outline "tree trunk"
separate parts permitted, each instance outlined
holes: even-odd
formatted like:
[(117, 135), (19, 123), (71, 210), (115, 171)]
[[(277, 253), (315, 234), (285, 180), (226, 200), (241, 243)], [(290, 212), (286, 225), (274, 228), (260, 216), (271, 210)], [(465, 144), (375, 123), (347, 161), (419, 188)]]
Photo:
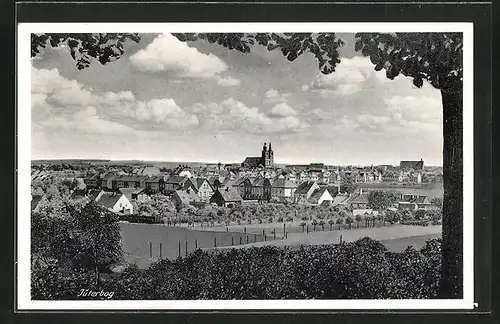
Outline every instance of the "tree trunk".
[(443, 183), (444, 188), (442, 234), (442, 265), (439, 297), (445, 299), (457, 299), (462, 298), (463, 276), (463, 176), (463, 161), (462, 157), (463, 151), (462, 145), (463, 129), (462, 121), (463, 117), (462, 89), (445, 90), (441, 90), (443, 109)]

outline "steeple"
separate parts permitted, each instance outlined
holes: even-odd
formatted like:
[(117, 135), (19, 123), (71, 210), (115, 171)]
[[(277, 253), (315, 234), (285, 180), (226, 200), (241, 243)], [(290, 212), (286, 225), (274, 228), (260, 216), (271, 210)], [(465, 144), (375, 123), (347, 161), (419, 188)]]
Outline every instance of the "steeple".
[(263, 148), (264, 153), (267, 149), (266, 143), (264, 143)]
[(272, 151), (271, 141), (269, 144), (269, 151)]

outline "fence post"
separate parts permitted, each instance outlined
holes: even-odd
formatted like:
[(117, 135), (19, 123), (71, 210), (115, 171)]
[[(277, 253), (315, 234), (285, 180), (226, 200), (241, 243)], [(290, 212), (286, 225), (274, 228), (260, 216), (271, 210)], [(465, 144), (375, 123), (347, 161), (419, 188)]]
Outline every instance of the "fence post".
[(149, 248), (150, 252), (150, 258), (152, 258), (152, 242), (149, 242), (149, 244), (150, 250)]
[(231, 246), (235, 245), (234, 244), (234, 238), (235, 237), (231, 236)]
[(188, 254), (188, 243), (189, 242), (185, 241), (185, 256), (189, 255)]
[(239, 243), (241, 246), (242, 242), (242, 238), (240, 235), (239, 239)]
[(308, 227), (308, 223), (306, 226), (306, 234), (310, 233), (309, 232)]
[(285, 237), (286, 231), (286, 223), (283, 224), (283, 229), (284, 235)]
[(162, 259), (162, 242), (160, 242), (159, 245), (159, 249), (160, 259)]
[(249, 237), (247, 234), (246, 238), (246, 242), (248, 245), (249, 241)]
[(181, 255), (181, 243), (182, 242), (178, 241), (178, 257), (182, 256)]
[(274, 229), (273, 234), (274, 240), (276, 240), (276, 229)]
[(340, 235), (340, 244), (342, 244), (342, 235)]
[(254, 241), (255, 243), (257, 238), (256, 233), (254, 233)]
[(195, 242), (195, 248), (198, 249), (198, 243), (196, 239)]
[(214, 247), (218, 246), (216, 244), (216, 237), (214, 237)]

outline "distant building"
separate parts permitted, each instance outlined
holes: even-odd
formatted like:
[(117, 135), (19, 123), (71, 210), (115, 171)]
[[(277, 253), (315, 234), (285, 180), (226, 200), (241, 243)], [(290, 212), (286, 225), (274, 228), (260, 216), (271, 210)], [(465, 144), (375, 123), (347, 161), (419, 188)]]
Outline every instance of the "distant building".
[(135, 170), (135, 174), (143, 176), (148, 176), (150, 177), (160, 175), (161, 173), (160, 169), (156, 167), (152, 166), (146, 166), (139, 169)]
[(424, 166), (424, 162), (422, 159), (419, 161), (400, 161), (400, 169), (407, 170), (413, 170), (417, 171), (419, 170), (423, 170)]
[(261, 167), (270, 168), (274, 166), (274, 153), (272, 149), (271, 143), (269, 143), (269, 148), (267, 148), (267, 144), (265, 142), (260, 157), (246, 157), (241, 166), (247, 168), (256, 168)]
[(297, 202), (302, 200), (304, 201), (308, 201), (311, 196), (316, 189), (319, 189), (319, 185), (314, 181), (308, 181), (301, 183), (297, 188), (294, 193), (295, 201)]
[(133, 214), (133, 206), (128, 198), (124, 194), (117, 192), (107, 192), (100, 195), (100, 196), (96, 201), (97, 205), (101, 206), (115, 213)]
[(234, 205), (241, 204), (243, 199), (242, 198), (239, 194), (237, 190), (233, 188), (227, 188), (215, 191), (213, 195), (210, 199), (210, 203), (214, 203), (218, 205), (218, 206), (233, 207)]
[(426, 210), (431, 205), (427, 196), (422, 196), (414, 194), (402, 194), (400, 199), (398, 202), (398, 207), (399, 209), (420, 210)]
[(320, 205), (325, 202), (332, 202), (334, 197), (332, 195), (327, 187), (320, 187), (315, 190), (310, 197), (309, 196), (308, 202), (312, 204)]

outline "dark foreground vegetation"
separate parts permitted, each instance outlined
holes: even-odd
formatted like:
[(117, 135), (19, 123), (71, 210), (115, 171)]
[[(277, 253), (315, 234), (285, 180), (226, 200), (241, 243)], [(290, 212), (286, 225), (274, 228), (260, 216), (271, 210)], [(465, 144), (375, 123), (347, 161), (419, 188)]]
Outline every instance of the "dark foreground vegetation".
[(162, 260), (152, 264), (148, 269), (142, 270), (130, 265), (120, 273), (102, 274), (96, 281), (94, 273), (87, 268), (74, 265), (62, 267), (57, 260), (50, 260), (44, 267), (33, 267), (32, 278), (32, 298), (36, 300), (105, 299), (107, 297), (77, 297), (82, 289), (113, 292), (112, 299), (125, 300), (158, 300), (229, 299), (416, 299), (437, 298), (441, 261), (440, 240), (430, 240), (418, 251), (410, 247), (400, 253), (388, 252), (382, 243), (366, 238), (354, 242), (334, 245), (306, 246), (295, 250), (272, 247), (264, 247), (223, 251), (206, 251), (198, 250), (186, 257), (174, 261)]

